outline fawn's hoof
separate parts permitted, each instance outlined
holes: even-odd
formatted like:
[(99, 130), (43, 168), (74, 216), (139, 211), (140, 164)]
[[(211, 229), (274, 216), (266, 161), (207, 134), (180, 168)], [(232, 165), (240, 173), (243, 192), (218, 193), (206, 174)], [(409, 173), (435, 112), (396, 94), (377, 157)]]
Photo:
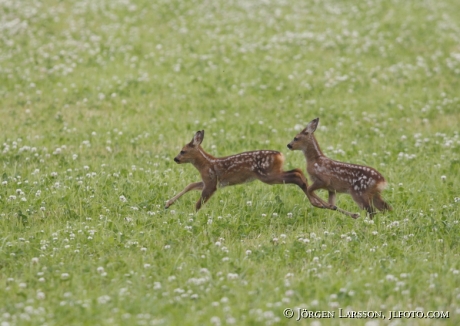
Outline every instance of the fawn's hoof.
[(360, 214), (356, 213), (355, 213), (350, 216), (355, 219), (356, 219), (360, 217)]

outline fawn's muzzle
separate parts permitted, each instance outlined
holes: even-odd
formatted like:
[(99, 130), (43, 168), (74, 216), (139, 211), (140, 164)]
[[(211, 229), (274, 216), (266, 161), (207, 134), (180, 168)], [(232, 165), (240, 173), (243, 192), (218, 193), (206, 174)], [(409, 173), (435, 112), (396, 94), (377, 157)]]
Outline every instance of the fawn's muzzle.
[(290, 149), (292, 149), (292, 145), (290, 144), (289, 144), (286, 146)]
[(179, 159), (176, 157), (175, 156), (174, 160), (176, 163), (180, 163)]

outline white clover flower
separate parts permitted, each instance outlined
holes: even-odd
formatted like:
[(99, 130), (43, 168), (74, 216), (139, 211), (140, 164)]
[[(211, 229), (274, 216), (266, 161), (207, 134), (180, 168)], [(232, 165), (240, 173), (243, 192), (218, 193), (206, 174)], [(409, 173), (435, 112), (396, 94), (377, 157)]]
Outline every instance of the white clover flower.
[(99, 304), (104, 304), (108, 303), (111, 299), (111, 297), (107, 295), (102, 295), (104, 296), (99, 297), (97, 300)]
[(396, 281), (397, 279), (394, 275), (390, 274), (387, 274), (389, 275), (385, 275), (387, 276), (385, 277), (387, 281)]
[(226, 319), (226, 323), (232, 325), (236, 323), (236, 319), (233, 317), (229, 317)]
[(295, 293), (295, 291), (293, 290), (287, 290), (285, 293), (285, 295), (289, 297), (289, 296), (293, 296)]
[(227, 279), (232, 280), (234, 280), (238, 278), (240, 276), (236, 273), (228, 273), (227, 275)]

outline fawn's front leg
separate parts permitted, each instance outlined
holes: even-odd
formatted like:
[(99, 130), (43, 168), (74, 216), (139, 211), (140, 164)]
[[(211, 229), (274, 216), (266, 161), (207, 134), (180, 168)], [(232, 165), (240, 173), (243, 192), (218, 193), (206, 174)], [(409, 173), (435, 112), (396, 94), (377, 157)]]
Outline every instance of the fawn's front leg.
[(314, 193), (316, 190), (324, 188), (322, 183), (315, 181), (312, 185), (308, 187), (307, 191), (309, 195), (310, 196), (315, 198), (324, 206), (315, 205), (312, 201), (312, 205), (316, 206), (316, 207), (329, 209), (333, 210), (337, 210), (339, 212), (351, 217), (355, 219), (359, 217), (360, 215), (356, 213), (352, 213), (345, 210), (341, 209), (336, 206), (335, 205), (335, 192), (330, 192), (329, 193), (329, 202), (327, 203)]
[(217, 189), (216, 184), (212, 184), (214, 185), (204, 185), (204, 186), (200, 199), (197, 201), (196, 206), (196, 211), (198, 211), (204, 203), (206, 203), (209, 199), (215, 192)]
[(323, 184), (317, 181), (314, 181), (312, 185), (310, 185), (307, 189), (307, 196), (311, 197), (316, 199), (315, 203), (311, 202), (315, 207), (328, 209), (335, 210), (338, 208), (334, 205), (336, 204), (327, 203), (317, 195), (314, 192), (319, 189), (323, 189)]
[(329, 191), (328, 194), (329, 194), (328, 203), (331, 205), (335, 206), (336, 194), (336, 192), (334, 191)]
[(202, 190), (204, 186), (204, 183), (202, 182), (194, 182), (185, 187), (181, 192), (166, 202), (165, 207), (165, 208), (169, 208), (176, 200), (189, 191), (194, 190)]

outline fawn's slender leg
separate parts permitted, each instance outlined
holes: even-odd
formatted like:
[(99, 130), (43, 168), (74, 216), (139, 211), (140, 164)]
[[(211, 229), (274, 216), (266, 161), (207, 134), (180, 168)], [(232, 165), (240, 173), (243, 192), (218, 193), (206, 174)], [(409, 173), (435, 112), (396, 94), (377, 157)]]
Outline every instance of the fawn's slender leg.
[(375, 213), (375, 209), (372, 204), (369, 198), (366, 197), (361, 194), (361, 195), (354, 191), (351, 191), (350, 193), (354, 201), (358, 204), (361, 209), (365, 209), (369, 215), (371, 219)]
[[(312, 196), (313, 196), (319, 200), (323, 206), (316, 206), (316, 207), (329, 209), (333, 210), (337, 210), (339, 212), (356, 219), (361, 215), (358, 214), (349, 212), (345, 210), (339, 208), (333, 204), (329, 203), (327, 203), (313, 192), (319, 189), (323, 189), (323, 185), (316, 181), (311, 185), (309, 186), (307, 190), (311, 197)], [(333, 198), (335, 202), (335, 193), (333, 197)], [(315, 206), (313, 202), (311, 204)]]
[(308, 187), (307, 191), (309, 195), (310, 196), (316, 198), (321, 204), (320, 206), (316, 206), (316, 207), (329, 209), (334, 210), (336, 210), (336, 206), (329, 203), (327, 203), (317, 195), (314, 192), (319, 189), (323, 189), (323, 184), (317, 181), (314, 181), (313, 184)]
[(373, 198), (373, 205), (378, 209), (381, 211), (383, 211), (392, 210), (391, 206), (383, 200), (380, 194), (381, 193), (376, 193)]
[(329, 191), (329, 196), (328, 203), (331, 205), (335, 206), (336, 195), (335, 191)]
[(172, 198), (166, 202), (165, 207), (165, 208), (169, 208), (176, 200), (186, 193), (192, 190), (202, 190), (204, 186), (204, 183), (202, 182), (194, 182), (185, 187), (182, 191)]
[(204, 186), (200, 199), (197, 201), (196, 206), (196, 211), (198, 211), (204, 203), (206, 203), (215, 192), (217, 189), (216, 185), (209, 186), (207, 185), (205, 186)]
[(308, 183), (303, 173), (300, 169), (295, 169), (288, 171), (280, 171), (279, 173), (270, 175), (261, 175), (257, 178), (261, 181), (268, 184), (294, 184), (300, 187), (306, 195), (309, 200), (314, 206), (322, 204), (316, 200), (316, 198), (310, 196), (307, 191)]
[(329, 191), (329, 195), (328, 202), (329, 204), (336, 207), (337, 211), (352, 217), (353, 218), (357, 218), (361, 215), (357, 214), (348, 212), (339, 208), (336, 206), (335, 206), (336, 198), (336, 192), (334, 191)]
[(305, 193), (308, 186), (308, 184), (300, 169), (295, 169), (288, 171), (281, 171), (278, 173), (266, 175), (258, 175), (257, 178), (261, 181), (268, 184), (297, 184)]

